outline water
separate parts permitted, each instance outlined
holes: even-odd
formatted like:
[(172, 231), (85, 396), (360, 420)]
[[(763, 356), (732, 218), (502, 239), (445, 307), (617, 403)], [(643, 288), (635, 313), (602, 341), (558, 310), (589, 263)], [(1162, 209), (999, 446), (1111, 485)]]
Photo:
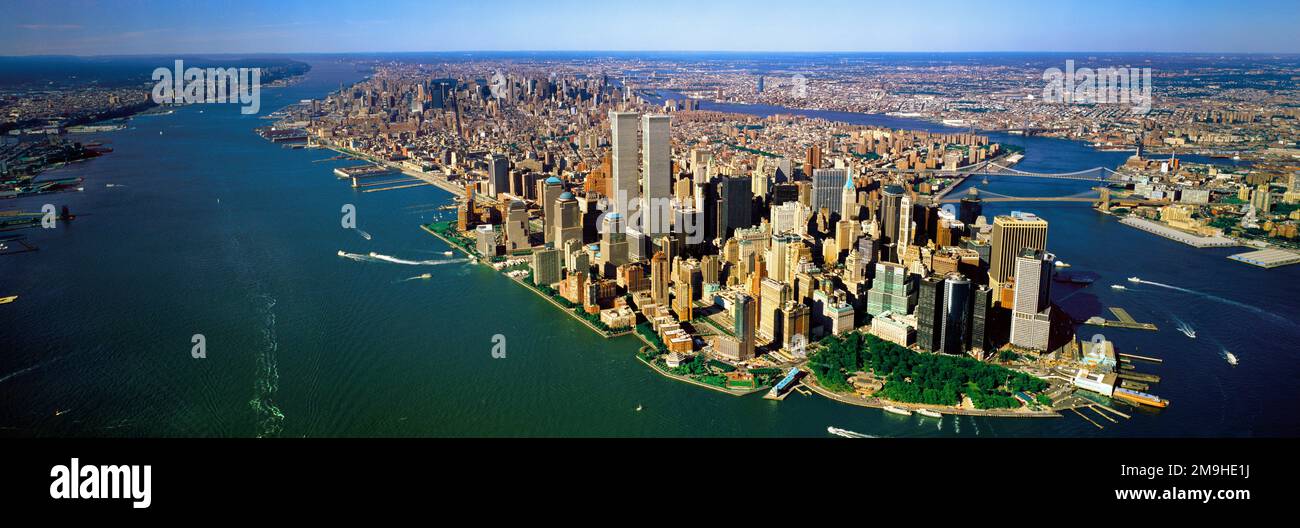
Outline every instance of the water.
[[(1230, 250), (1198, 250), (1124, 227), (1080, 204), (1030, 204), (1052, 223), (1048, 246), (1077, 270), (1096, 271), (1103, 279), (1065, 300), (1065, 310), (1083, 315), (1114, 304), (1163, 327), (1159, 333), (1107, 329), (1121, 350), (1166, 358), (1165, 365), (1144, 368), (1166, 377), (1153, 391), (1175, 402), (1163, 412), (1146, 412), (1101, 431), (1072, 415), (1055, 420), (903, 417), (795, 394), (783, 402), (728, 396), (662, 378), (635, 360), (636, 338), (602, 340), (540, 298), (487, 268), (460, 263), (409, 265), (457, 259), (441, 254), (450, 248), (418, 228), (452, 200), (449, 193), (430, 187), (371, 193), (356, 192), (330, 173), (346, 161), (312, 162), (334, 156), (330, 151), (283, 149), (251, 133), (266, 121), (239, 114), (237, 105), (180, 108), (173, 115), (136, 118), (129, 129), (97, 136), (116, 149), (106, 157), (57, 171), (57, 175), (85, 175), (85, 192), (23, 198), (5, 205), (31, 211), (46, 203), (69, 206), (80, 218), (53, 231), (23, 230), (42, 251), (0, 257), (0, 295), (21, 295), (16, 303), (0, 306), (5, 354), (0, 354), (0, 434), (15, 436), (825, 436), (828, 424), (872, 436), (1173, 436), (1296, 435), (1300, 429), (1288, 409), (1295, 400), (1296, 359), (1297, 267), (1262, 270), (1223, 259)], [(1120, 163), (1125, 153), (1097, 153), (1073, 142), (1010, 136), (1028, 149), (1025, 170), (1072, 170)], [(265, 112), (360, 78), (351, 66), (318, 61), (305, 83), (263, 92)], [(990, 190), (1014, 196), (1072, 194), (1086, 183), (993, 180)], [(343, 204), (355, 204), (358, 224), (370, 237), (339, 227)], [(191, 359), (192, 335), (206, 337), (207, 359)], [(506, 359), (491, 358), (495, 334), (506, 337)], [(1196, 328), (1195, 341), (1176, 332), (1174, 316)], [(1124, 282), (1131, 275), (1191, 291)], [(1234, 370), (1221, 356), (1224, 348), (1242, 359)], [(987, 214), (1005, 212), (1010, 204), (990, 204)], [(1130, 290), (1112, 291), (1108, 284), (1123, 281)], [(1283, 315), (1281, 321), (1241, 305)], [(1054, 284), (1059, 299), (1073, 290)]]

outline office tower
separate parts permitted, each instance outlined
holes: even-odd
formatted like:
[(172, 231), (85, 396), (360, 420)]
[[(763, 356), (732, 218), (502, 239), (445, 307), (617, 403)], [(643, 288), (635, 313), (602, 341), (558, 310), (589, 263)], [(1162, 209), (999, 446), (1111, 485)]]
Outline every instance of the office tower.
[(760, 311), (758, 334), (760, 338), (769, 341), (778, 340), (782, 338), (779, 327), (782, 307), (790, 300), (790, 289), (788, 285), (780, 281), (770, 278), (766, 278), (761, 281), (761, 295), (759, 305)]
[(943, 313), (943, 297), (944, 291), (942, 278), (928, 276), (921, 279), (918, 290), (918, 301), (916, 307), (917, 330), (916, 337), (918, 346), (924, 350), (933, 352), (941, 349), (941, 333)]
[(848, 174), (846, 169), (817, 169), (813, 171), (812, 210), (814, 214), (823, 209), (827, 210), (836, 215), (840, 215), (843, 202), (843, 196)]
[(989, 279), (990, 286), (995, 290), (995, 295), (1015, 273), (1016, 259), (1023, 249), (1045, 250), (1046, 244), (1048, 222), (1030, 213), (1012, 212), (1011, 215), (1000, 215), (995, 218), (992, 231)]
[(667, 307), (669, 296), (670, 270), (669, 261), (664, 252), (660, 251), (654, 254), (650, 261), (651, 269), (651, 297), (654, 303), (662, 307)]
[(875, 277), (871, 288), (868, 293), (868, 304), (867, 313), (873, 317), (885, 312), (891, 312), (898, 315), (906, 315), (911, 313), (917, 297), (915, 284), (907, 270), (899, 264), (883, 262), (877, 262), (875, 269)]
[(793, 245), (799, 243), (800, 237), (790, 234), (779, 234), (773, 236), (766, 258), (769, 276), (781, 282), (790, 283), (790, 278), (793, 274), (789, 262), (789, 256)]
[(944, 281), (943, 307), (941, 323), (940, 341), (941, 345), (940, 350), (950, 354), (963, 354), (969, 347), (968, 335), (970, 328), (971, 282), (959, 274), (950, 274)]
[(904, 194), (899, 201), (898, 239), (895, 245), (896, 256), (895, 256), (896, 261), (901, 263), (913, 241), (913, 231), (914, 227), (912, 215), (913, 211), (912, 201), (909, 195)]
[(601, 227), (600, 252), (598, 263), (602, 276), (606, 276), (612, 273), (613, 269), (628, 262), (626, 234), (623, 230), (623, 217), (618, 213), (610, 213), (605, 216)]
[(501, 193), (505, 193), (510, 190), (509, 175), (509, 162), (506, 156), (499, 154), (492, 154), (487, 157), (489, 189), (490, 198), (497, 199)]
[(1051, 274), (1055, 259), (1054, 255), (1041, 250), (1025, 248), (1019, 254), (1015, 261), (1015, 280), (1016, 288), (1012, 314), (1011, 341), (1013, 345), (1024, 348), (1042, 351), (1048, 350), (1050, 333), (1050, 294)]
[(638, 114), (631, 112), (623, 112), (611, 111), (609, 115), (612, 137), (612, 195), (608, 199), (614, 204), (612, 211), (617, 212), (625, 218), (630, 218), (632, 213), (629, 209), (636, 206), (640, 197), (637, 136), (638, 130)]
[(764, 90), (765, 86), (764, 85), (764, 78), (761, 74), (757, 78), (755, 93), (760, 95)]
[(561, 250), (557, 249), (541, 248), (532, 252), (530, 266), (533, 273), (533, 282), (537, 285), (550, 285), (560, 282), (562, 265)]
[(625, 242), (626, 240), (627, 256), (629, 261), (639, 261), (646, 258), (648, 249), (649, 239), (638, 226), (627, 226), (625, 229), (626, 233)]
[(841, 219), (846, 220), (855, 220), (858, 218), (857, 209), (857, 191), (852, 178), (846, 178), (845, 181), (841, 199)]
[(789, 158), (780, 158), (776, 165), (776, 170), (774, 176), (774, 182), (780, 184), (792, 181), (793, 177), (792, 163)]
[(973, 225), (978, 217), (982, 214), (982, 201), (979, 196), (979, 192), (977, 188), (971, 187), (967, 195), (960, 200), (960, 206), (958, 218), (964, 224), (968, 226)]
[(700, 265), (701, 279), (702, 283), (718, 283), (721, 271), (720, 262), (717, 255), (705, 255), (699, 258)]
[(899, 254), (897, 250), (900, 232), (900, 222), (905, 191), (902, 187), (895, 185), (889, 185), (882, 188), (881, 211), (880, 215), (881, 227), (879, 242), (884, 246), (882, 258), (892, 262), (899, 262)]
[(795, 234), (801, 236), (807, 233), (808, 210), (797, 201), (789, 201), (771, 208), (771, 228), (773, 234)]
[(717, 194), (718, 184), (714, 180), (704, 177), (697, 173), (695, 180), (695, 207), (703, 221), (698, 227), (702, 229), (702, 241), (711, 243), (718, 238), (727, 238), (719, 236), (718, 225), (718, 205)]
[(567, 247), (569, 241), (575, 241), (580, 244), (583, 242), (583, 227), (581, 222), (582, 218), (580, 214), (578, 202), (572, 193), (565, 191), (557, 197), (553, 206), (553, 213), (556, 219), (552, 228), (554, 232), (551, 238), (555, 247), (563, 249)]
[(677, 271), (673, 287), (672, 307), (679, 321), (690, 321), (693, 317), (693, 298), (695, 294), (693, 279), (690, 275), (690, 271), (680, 257), (675, 257), (673, 265)]
[(989, 348), (988, 329), (992, 306), (992, 291), (987, 285), (980, 285), (974, 290), (971, 323), (971, 329), (969, 341), (971, 351), (976, 358), (983, 359), (985, 353)]
[(781, 321), (780, 328), (782, 348), (789, 348), (797, 338), (802, 338), (803, 343), (807, 344), (807, 339), (810, 335), (811, 321), (811, 309), (806, 305), (790, 300), (785, 303), (781, 310)]
[(717, 217), (717, 236), (724, 239), (730, 237), (736, 229), (752, 226), (752, 196), (750, 183), (746, 177), (723, 177), (718, 180)]
[(772, 188), (772, 205), (779, 205), (791, 202), (799, 202), (799, 186), (794, 183), (779, 183)]
[(492, 224), (481, 224), (475, 227), (476, 249), (481, 256), (489, 257), (498, 256), (497, 232)]
[(732, 305), (733, 333), (739, 342), (739, 350), (738, 359), (742, 361), (752, 359), (755, 355), (757, 323), (757, 303), (753, 297), (744, 293), (737, 292), (734, 297)]
[(590, 255), (585, 249), (581, 240), (567, 240), (563, 245), (562, 249), (565, 261), (565, 268), (572, 273), (579, 272), (586, 273), (590, 271), (591, 264)]
[[(543, 223), (544, 243), (551, 243), (555, 241), (555, 236), (558, 232), (558, 222), (556, 205), (560, 195), (564, 193), (563, 183), (558, 177), (550, 176), (542, 182), (540, 194), (543, 211)], [(558, 245), (553, 247), (562, 247)]]
[(512, 200), (508, 207), (505, 229), (507, 253), (531, 247), (528, 237), (529, 231), (529, 217), (525, 203), (519, 200)]
[(828, 333), (832, 335), (841, 335), (855, 330), (855, 319), (856, 315), (854, 307), (846, 301), (842, 292), (838, 292), (825, 306), (825, 311), (824, 316), (829, 326), (827, 328)]
[(644, 115), (642, 119), (642, 174), (645, 192), (642, 196), (641, 215), (641, 232), (651, 239), (670, 231), (672, 182), (670, 138), (670, 117), (665, 115)]

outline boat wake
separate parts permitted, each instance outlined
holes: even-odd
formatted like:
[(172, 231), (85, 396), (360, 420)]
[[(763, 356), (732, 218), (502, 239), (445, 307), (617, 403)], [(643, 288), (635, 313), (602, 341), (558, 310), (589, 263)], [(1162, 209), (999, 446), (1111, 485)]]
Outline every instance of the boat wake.
[(397, 282), (406, 282), (416, 280), (424, 280), (432, 278), (432, 274), (428, 273), (423, 274), (406, 278)]
[(1196, 333), (1194, 329), (1187, 323), (1176, 317), (1173, 318), (1177, 324), (1177, 329), (1182, 333), (1188, 337), (1194, 339), (1196, 338)]
[(254, 385), (254, 396), (249, 402), (256, 415), (258, 425), (256, 437), (277, 437), (282, 429), (282, 423), (285, 417), (274, 401), (278, 388), (279, 381), (277, 352), (278, 344), (276, 329), (276, 316), (273, 309), (277, 301), (269, 295), (261, 295), (255, 300), (261, 304), (261, 313), (263, 320), (264, 347), (256, 356), (256, 371)]
[(1197, 296), (1225, 304), (1237, 307), (1254, 313), (1268, 317), (1277, 321), (1287, 323), (1293, 326), (1297, 326), (1295, 322), (1270, 311), (1252, 305), (1210, 294), (1167, 284), (1134, 278), (1130, 278), (1130, 282), (1154, 286)]
[(36, 370), (40, 368), (56, 362), (63, 358), (60, 356), (38, 364), (12, 372), (1, 377), (0, 378), (0, 383), (3, 383), (11, 379)]
[(876, 436), (869, 435), (831, 426), (828, 426), (827, 432), (834, 435), (846, 438), (880, 438)]
[(452, 259), (430, 260), (410, 260), (372, 252), (366, 255), (347, 252), (340, 250), (338, 256), (361, 262), (385, 262), (404, 265), (417, 266), (428, 266), (463, 263), (470, 262), (470, 259)]
[(367, 232), (361, 229), (357, 228), (356, 227), (356, 232), (363, 238), (366, 240), (371, 240), (372, 236)]

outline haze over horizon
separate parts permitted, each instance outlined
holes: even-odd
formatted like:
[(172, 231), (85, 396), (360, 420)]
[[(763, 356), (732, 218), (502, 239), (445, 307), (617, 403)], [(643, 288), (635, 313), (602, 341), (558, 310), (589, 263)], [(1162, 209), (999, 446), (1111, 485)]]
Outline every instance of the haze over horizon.
[(0, 55), (88, 55), (518, 51), (903, 52), (1075, 52), (1300, 53), (1300, 40), (1293, 36), (1300, 14), (1289, 1), (1251, 0), (1234, 3), (1160, 0), (1143, 3), (1103, 0), (1078, 4), (1016, 0), (978, 8), (953, 0), (920, 0), (902, 5), (829, 0), (814, 6), (765, 0), (723, 0), (707, 4), (669, 0), (652, 5), (620, 3), (590, 5), (580, 1), (532, 2), (506, 0), (468, 5), (462, 3), (401, 1), (361, 5), (334, 0), (311, 2), (297, 0), (269, 5), (247, 2), (163, 2), (154, 0), (108, 3), (83, 0), (32, 3), (4, 1), (7, 21), (0, 25)]

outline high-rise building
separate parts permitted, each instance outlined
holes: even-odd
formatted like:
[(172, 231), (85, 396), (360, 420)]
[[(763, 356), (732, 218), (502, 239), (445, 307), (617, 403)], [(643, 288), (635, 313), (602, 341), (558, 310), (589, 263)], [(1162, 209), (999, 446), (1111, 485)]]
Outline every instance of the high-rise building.
[(742, 177), (723, 177), (718, 180), (717, 190), (718, 194), (717, 203), (717, 236), (724, 239), (730, 237), (736, 229), (752, 226), (752, 193), (749, 179)]
[[(543, 229), (544, 243), (554, 243), (557, 232), (558, 221), (556, 205), (560, 195), (565, 193), (563, 183), (558, 177), (550, 176), (541, 182), (541, 189), (539, 193), (543, 211)], [(553, 247), (562, 247), (558, 245)]]
[(924, 350), (933, 352), (941, 349), (941, 334), (943, 314), (943, 281), (940, 277), (928, 276), (921, 279), (919, 287), (918, 300), (916, 307), (917, 330), (916, 337), (918, 346)]
[(558, 196), (553, 206), (553, 212), (556, 218), (553, 228), (554, 233), (551, 239), (556, 248), (566, 248), (569, 241), (574, 240), (580, 244), (583, 240), (583, 234), (582, 217), (579, 210), (579, 205), (575, 197), (572, 193), (565, 191)]
[(509, 162), (506, 156), (499, 154), (490, 154), (487, 159), (488, 170), (489, 194), (492, 199), (498, 199), (499, 194), (509, 192)]
[(1012, 212), (1011, 215), (999, 215), (994, 220), (991, 241), (989, 283), (996, 295), (1005, 284), (1015, 273), (1016, 259), (1023, 249), (1044, 250), (1046, 245), (1048, 222), (1030, 213)]
[(969, 347), (968, 333), (970, 329), (971, 282), (959, 274), (951, 274), (944, 280), (943, 311), (941, 330), (941, 351), (951, 354), (963, 354)]
[(626, 234), (623, 230), (623, 217), (618, 213), (605, 214), (601, 232), (598, 263), (602, 276), (610, 276), (616, 267), (628, 263)]
[(856, 220), (858, 216), (857, 213), (857, 191), (852, 178), (845, 178), (844, 186), (842, 192), (840, 211), (842, 220)]
[(769, 341), (782, 339), (780, 328), (781, 309), (790, 298), (790, 289), (788, 285), (780, 281), (770, 278), (766, 278), (761, 281), (761, 295), (759, 305), (760, 312), (758, 334), (760, 338)]
[(971, 330), (969, 342), (972, 353), (979, 359), (984, 359), (985, 353), (989, 351), (990, 346), (989, 339), (989, 330), (992, 306), (992, 291), (987, 285), (980, 285), (974, 291), (973, 298)]
[(651, 268), (651, 297), (654, 303), (662, 307), (667, 307), (669, 298), (670, 268), (668, 259), (662, 251), (658, 251), (650, 260)]
[(612, 210), (622, 215), (626, 218), (630, 218), (632, 213), (629, 209), (639, 203), (640, 193), (638, 163), (638, 114), (633, 112), (623, 112), (611, 111), (609, 115), (612, 137), (612, 185), (610, 201), (614, 204)]
[(891, 312), (898, 315), (906, 315), (911, 314), (916, 303), (917, 295), (915, 284), (906, 268), (899, 264), (884, 262), (877, 262), (875, 269), (875, 275), (872, 286), (868, 293), (868, 300), (867, 313), (873, 317), (885, 312)]
[(668, 233), (672, 217), (671, 201), (672, 191), (670, 132), (670, 117), (665, 115), (644, 115), (642, 119), (642, 175), (644, 186), (641, 209), (641, 232), (652, 239), (659, 235)]
[(732, 304), (732, 313), (733, 325), (732, 330), (739, 343), (739, 360), (743, 361), (754, 358), (755, 354), (758, 304), (754, 298), (745, 293), (737, 292), (734, 297)]
[(960, 200), (960, 206), (958, 218), (964, 224), (968, 226), (975, 224), (976, 220), (982, 213), (982, 201), (979, 196), (979, 190), (975, 187), (971, 187), (967, 195)]
[(882, 188), (881, 193), (882, 197), (880, 215), (881, 228), (878, 239), (883, 248), (881, 258), (893, 262), (899, 262), (899, 257), (897, 249), (900, 233), (900, 222), (905, 191), (902, 187), (895, 185), (887, 185)]
[(797, 338), (802, 338), (805, 345), (810, 334), (811, 324), (811, 309), (803, 304), (792, 300), (786, 302), (781, 310), (781, 322), (780, 328), (782, 348), (789, 348)]
[(894, 245), (895, 253), (894, 259), (898, 262), (903, 262), (903, 258), (907, 253), (908, 248), (912, 245), (913, 239), (913, 206), (912, 201), (909, 195), (904, 194), (899, 201), (899, 212), (897, 241)]
[(1015, 261), (1015, 295), (1012, 312), (1011, 341), (1013, 345), (1024, 348), (1042, 351), (1048, 350), (1050, 334), (1050, 295), (1051, 274), (1055, 259), (1054, 255), (1041, 250), (1026, 248), (1021, 250)]
[(812, 178), (813, 191), (812, 210), (814, 214), (824, 209), (835, 215), (842, 214), (843, 197), (848, 173), (846, 169), (815, 169)]
[(529, 217), (525, 202), (518, 200), (514, 200), (509, 204), (506, 217), (505, 230), (507, 253), (531, 247), (528, 237), (529, 233)]

